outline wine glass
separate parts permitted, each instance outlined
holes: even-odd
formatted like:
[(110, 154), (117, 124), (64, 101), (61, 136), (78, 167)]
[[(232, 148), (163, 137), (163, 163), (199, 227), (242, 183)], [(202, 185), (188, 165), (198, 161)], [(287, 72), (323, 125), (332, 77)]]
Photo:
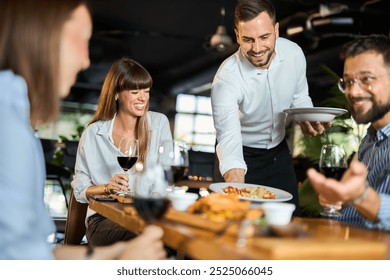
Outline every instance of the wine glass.
[[(125, 136), (121, 138), (121, 139), (118, 146), (118, 152), (117, 159), (119, 164), (126, 174), (129, 175), (128, 173), (129, 171), (134, 165), (137, 161), (139, 156), (139, 142), (137, 139), (133, 139)], [(127, 194), (133, 195), (134, 194), (130, 191), (131, 192)]]
[(133, 203), (138, 213), (143, 219), (148, 224), (156, 222), (162, 218), (170, 205), (170, 201), (167, 196), (167, 183), (162, 166), (156, 162), (157, 163), (149, 163), (145, 169), (142, 163), (137, 163), (135, 167), (136, 171), (135, 192), (133, 199)]
[[(333, 178), (337, 180), (340, 180), (343, 174), (348, 166), (347, 159), (347, 155), (345, 150), (343, 146), (332, 144), (322, 145), (319, 163), (319, 167), (320, 171), (324, 176)], [(336, 217), (341, 215), (334, 205), (329, 204), (322, 207), (320, 214), (326, 217)]]
[(164, 169), (166, 178), (168, 182), (168, 191), (172, 191), (174, 189), (175, 183), (182, 180), (187, 176), (189, 163), (188, 151), (187, 144), (181, 141), (173, 140), (167, 140), (162, 143), (159, 149), (159, 162)]

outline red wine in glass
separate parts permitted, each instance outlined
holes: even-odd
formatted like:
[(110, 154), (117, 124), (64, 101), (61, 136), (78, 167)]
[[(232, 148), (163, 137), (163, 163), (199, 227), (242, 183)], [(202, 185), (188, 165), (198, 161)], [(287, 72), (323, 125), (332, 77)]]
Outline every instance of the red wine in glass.
[(134, 157), (118, 156), (117, 159), (119, 164), (126, 173), (129, 169), (131, 169), (138, 159), (138, 157)]
[[(342, 146), (333, 144), (327, 144), (322, 146), (321, 151), (319, 163), (319, 167), (320, 171), (324, 176), (336, 179), (336, 180), (340, 180), (343, 174), (348, 167), (346, 151)], [(343, 214), (337, 210), (337, 206), (330, 204), (328, 204), (323, 206), (320, 212), (321, 215), (327, 217), (337, 217)]]
[(322, 167), (321, 166), (320, 171), (324, 176), (336, 179), (336, 180), (340, 180), (342, 176), (346, 170), (348, 168), (344, 167)]
[(152, 223), (161, 219), (164, 215), (168, 208), (170, 204), (170, 200), (165, 197), (143, 197), (135, 196), (133, 199), (133, 203), (136, 209), (138, 214), (143, 218), (146, 223)]
[(136, 173), (135, 194), (133, 198), (133, 204), (139, 215), (146, 223), (151, 223), (161, 220), (170, 205), (170, 201), (167, 196), (167, 182), (165, 179), (163, 167), (159, 164), (151, 162), (146, 168), (140, 168), (139, 162), (135, 166)]
[[(117, 151), (117, 160), (122, 169), (124, 170), (125, 174), (129, 175), (128, 172), (133, 166), (137, 161), (139, 156), (139, 141), (128, 136), (123, 136), (120, 140)], [(129, 185), (127, 186), (128, 190), (126, 191), (117, 191), (117, 193), (125, 194), (132, 196), (134, 195), (134, 190)]]
[(189, 163), (187, 146), (184, 142), (180, 141), (173, 140), (169, 141), (164, 141), (159, 148), (159, 162), (163, 167), (165, 171), (165, 176), (168, 183), (168, 189), (173, 190), (175, 183), (183, 179), (187, 176)]
[(179, 181), (184, 180), (187, 175), (188, 171), (188, 167), (186, 166), (171, 166), (171, 168), (173, 175), (174, 182), (178, 182)]

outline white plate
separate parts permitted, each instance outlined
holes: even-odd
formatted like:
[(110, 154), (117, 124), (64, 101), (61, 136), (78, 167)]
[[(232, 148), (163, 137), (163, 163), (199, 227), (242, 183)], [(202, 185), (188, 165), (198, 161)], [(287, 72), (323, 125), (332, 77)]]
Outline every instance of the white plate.
[(263, 187), (272, 192), (276, 194), (276, 199), (263, 199), (257, 198), (259, 199), (244, 197), (240, 197), (241, 200), (247, 200), (255, 202), (275, 202), (288, 201), (292, 199), (293, 197), (291, 194), (285, 191), (276, 188), (265, 186), (258, 185), (254, 184), (236, 183), (227, 183), (224, 182), (220, 183), (215, 183), (211, 184), (209, 188), (213, 191), (218, 193), (225, 194), (223, 190), (226, 187), (231, 186), (240, 189), (246, 187)]
[(321, 107), (307, 107), (303, 108), (292, 108), (283, 110), (284, 113), (292, 114), (294, 117), (296, 121), (325, 122), (329, 122), (331, 121), (337, 116), (347, 113), (348, 111), (344, 109), (339, 108)]

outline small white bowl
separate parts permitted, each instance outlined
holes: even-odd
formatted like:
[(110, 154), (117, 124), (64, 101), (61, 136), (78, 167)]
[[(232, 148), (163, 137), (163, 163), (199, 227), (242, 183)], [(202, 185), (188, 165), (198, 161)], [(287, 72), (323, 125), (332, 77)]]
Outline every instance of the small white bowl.
[(170, 193), (167, 197), (171, 200), (173, 208), (176, 210), (181, 211), (186, 211), (190, 205), (194, 203), (197, 199), (199, 197), (198, 194), (192, 193)]
[(263, 208), (267, 222), (271, 225), (288, 225), (291, 220), (292, 214), (295, 209), (295, 205), (290, 203), (281, 203), (275, 202), (273, 203), (263, 203), (261, 208)]

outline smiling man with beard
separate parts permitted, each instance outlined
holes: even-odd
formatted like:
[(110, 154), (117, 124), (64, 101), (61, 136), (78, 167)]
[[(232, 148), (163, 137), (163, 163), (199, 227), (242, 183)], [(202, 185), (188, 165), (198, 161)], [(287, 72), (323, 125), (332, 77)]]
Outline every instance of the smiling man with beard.
[(350, 105), (352, 114), (357, 123), (371, 124), (359, 148), (358, 159), (354, 160), (340, 181), (325, 177), (313, 169), (308, 170), (308, 176), (313, 186), (318, 193), (321, 204), (332, 204), (336, 202), (339, 206), (343, 205), (342, 216), (336, 219), (355, 225), (368, 228), (390, 231), (390, 38), (383, 35), (373, 35), (355, 39), (343, 48), (342, 56), (345, 60), (343, 77), (339, 82), (339, 89), (345, 93)]
[[(306, 60), (302, 49), (295, 43), (284, 38), (279, 38), (279, 25), (276, 21), (275, 8), (269, 0), (239, 0), (235, 10), (235, 30), (237, 41), (240, 46), (239, 50), (223, 62), (214, 79), (211, 92), (211, 98), (214, 122), (217, 140), (216, 152), (219, 163), (219, 170), (226, 182), (250, 183), (264, 185), (282, 189), (292, 194), (293, 198), (292, 202), (296, 205), (296, 216), (299, 212), (297, 181), (293, 165), (291, 153), (285, 140), (285, 126), (286, 116), (282, 110), (295, 107), (314, 107), (308, 92), (308, 85), (306, 75)], [(322, 133), (330, 124), (303, 122), (300, 125), (303, 133), (308, 136), (314, 136)]]

